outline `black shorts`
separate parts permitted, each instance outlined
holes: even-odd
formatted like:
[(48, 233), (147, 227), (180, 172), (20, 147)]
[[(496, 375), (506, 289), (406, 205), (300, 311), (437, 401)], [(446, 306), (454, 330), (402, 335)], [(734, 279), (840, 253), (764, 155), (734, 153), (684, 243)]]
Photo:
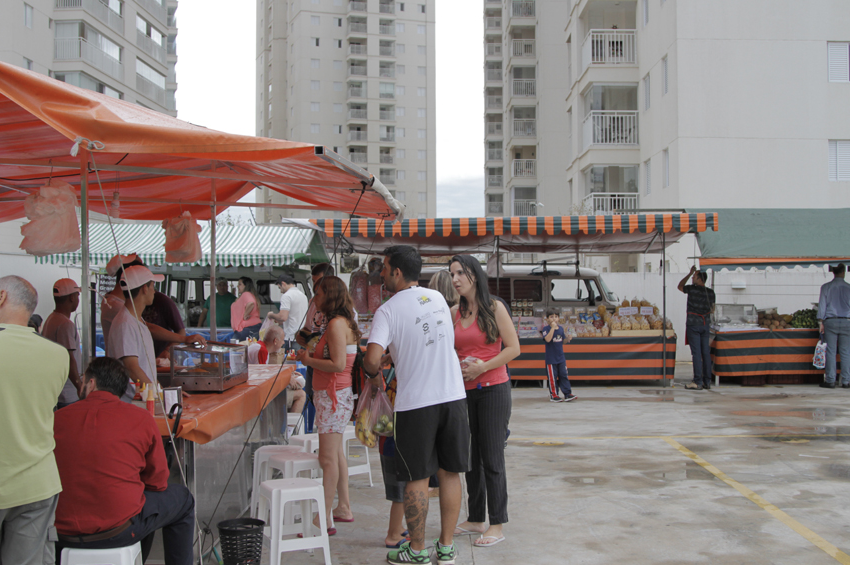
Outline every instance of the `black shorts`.
[(395, 413), (396, 473), (398, 481), (413, 481), (426, 479), (441, 469), (455, 474), (469, 471), (470, 435), (466, 399), (461, 399), (456, 401)]
[(397, 480), (396, 471), (395, 456), (390, 456), (380, 455), (380, 460), (385, 488), (385, 495), (386, 499), (392, 502), (397, 502), (402, 503), (404, 500), (404, 493), (406, 482)]

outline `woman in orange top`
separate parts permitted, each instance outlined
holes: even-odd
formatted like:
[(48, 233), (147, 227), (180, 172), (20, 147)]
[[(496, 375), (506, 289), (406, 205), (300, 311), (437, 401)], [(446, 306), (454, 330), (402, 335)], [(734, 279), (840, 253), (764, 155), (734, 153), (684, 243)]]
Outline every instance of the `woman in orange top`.
[[(458, 305), (451, 308), (455, 334), (455, 348), (461, 361), (462, 372), (467, 396), (467, 404), (471, 438), (470, 449), (471, 469), (465, 476), (467, 484), (469, 513), (467, 521), (460, 523), (454, 534), (478, 532), (483, 534), (472, 543), (477, 547), (489, 547), (504, 540), (503, 524), (508, 522), (506, 472), (504, 452), (506, 434), (511, 411), (511, 387), (505, 365), (520, 354), (519, 340), (509, 313), (501, 302), (492, 298), (489, 292), (487, 277), (478, 260), (469, 255), (453, 256), (450, 267), (453, 285), (460, 296)], [(476, 359), (465, 362), (468, 357)], [(489, 528), (486, 522), (489, 516)]]
[[(352, 370), (361, 335), (354, 317), (353, 303), (344, 282), (336, 276), (324, 276), (316, 288), (314, 300), (318, 310), (323, 313), (328, 321), (327, 328), (311, 356), (306, 350), (300, 350), (296, 357), (305, 365), (313, 368), (313, 401), (316, 407), (316, 421), (319, 437), (319, 460), (323, 473), (323, 483), (329, 535), (335, 534), (334, 521), (349, 522), (353, 520), (350, 504), (348, 485), (348, 467), (343, 448), (343, 434), (353, 412)], [(335, 493), (339, 501), (336, 509), (331, 512)], [(317, 516), (313, 524), (319, 525)]]
[(243, 340), (249, 337), (258, 338), (260, 328), (262, 324), (259, 314), (259, 301), (254, 284), (251, 278), (247, 277), (239, 277), (237, 287), (240, 296), (231, 306), (231, 326), (234, 331), (233, 339)]

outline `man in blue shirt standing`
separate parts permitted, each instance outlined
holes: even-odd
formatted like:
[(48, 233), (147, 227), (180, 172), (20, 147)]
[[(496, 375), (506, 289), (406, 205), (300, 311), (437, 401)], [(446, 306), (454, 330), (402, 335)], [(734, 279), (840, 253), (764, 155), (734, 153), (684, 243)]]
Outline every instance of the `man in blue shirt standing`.
[(836, 351), (841, 355), (842, 363), (841, 368), (840, 381), (842, 388), (850, 388), (850, 285), (845, 280), (846, 267), (843, 263), (829, 269), (833, 272), (834, 280), (821, 286), (817, 315), (820, 333), (825, 336), (827, 344), (824, 382), (819, 385), (824, 388), (836, 388)]

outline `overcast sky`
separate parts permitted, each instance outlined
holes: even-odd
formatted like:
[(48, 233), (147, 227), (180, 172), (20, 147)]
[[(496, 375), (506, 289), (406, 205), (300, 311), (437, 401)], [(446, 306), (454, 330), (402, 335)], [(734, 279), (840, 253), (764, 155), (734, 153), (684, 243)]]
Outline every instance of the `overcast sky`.
[[(482, 216), (484, 211), (483, 144), (483, 76), (482, 15), (480, 2), (436, 0), (437, 158), (437, 213), (439, 217), (459, 217)], [(256, 23), (255, 18), (256, 2), (243, 0), (237, 3), (230, 0), (180, 0), (177, 15), (178, 32), (177, 97), (178, 118), (225, 132), (254, 135), (255, 91)]]

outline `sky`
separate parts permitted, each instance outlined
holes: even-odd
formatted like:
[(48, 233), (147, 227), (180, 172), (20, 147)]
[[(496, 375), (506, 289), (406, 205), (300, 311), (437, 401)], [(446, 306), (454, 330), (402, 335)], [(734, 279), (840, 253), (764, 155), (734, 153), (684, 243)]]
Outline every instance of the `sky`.
[[(177, 75), (178, 81), (177, 100), (178, 118), (198, 125), (231, 133), (255, 135), (256, 63), (256, 2), (248, 0), (180, 0), (177, 15)], [(483, 70), (482, 12), (479, 2), (436, 0), (436, 67), (437, 179), (437, 217), (468, 217), (484, 215)], [(238, 4), (246, 9), (233, 9)]]

